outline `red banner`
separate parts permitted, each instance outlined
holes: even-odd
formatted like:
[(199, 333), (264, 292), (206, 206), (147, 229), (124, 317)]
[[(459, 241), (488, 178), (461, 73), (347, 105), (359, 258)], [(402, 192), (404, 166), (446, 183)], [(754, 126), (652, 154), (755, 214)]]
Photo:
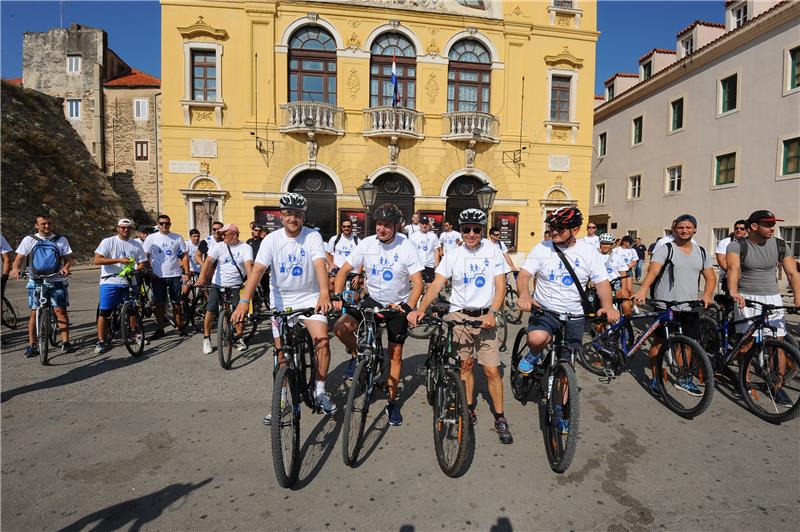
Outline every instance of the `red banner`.
[(366, 236), (366, 211), (362, 209), (339, 209), (339, 231), (341, 231), (341, 223), (345, 220), (349, 220), (353, 225), (353, 230), (360, 240)]
[(255, 207), (255, 220), (262, 224), (263, 228), (269, 233), (274, 231), (283, 227), (281, 220), (280, 209), (279, 207)]
[(437, 234), (442, 230), (444, 218), (444, 211), (421, 211), (420, 215), (428, 218), (431, 222), (431, 230), (437, 233)]

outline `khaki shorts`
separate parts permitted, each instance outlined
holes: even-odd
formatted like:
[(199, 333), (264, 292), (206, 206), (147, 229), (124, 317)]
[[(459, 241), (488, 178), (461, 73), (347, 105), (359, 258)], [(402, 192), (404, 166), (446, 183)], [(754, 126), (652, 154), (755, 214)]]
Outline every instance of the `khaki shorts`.
[[(484, 329), (466, 326), (455, 326), (453, 333), (453, 342), (461, 360), (467, 360), (471, 358), (477, 358), (479, 364), (492, 367), (500, 366), (499, 341), (496, 328), (490, 329)], [(447, 315), (446, 320), (474, 320), (478, 319), (456, 311)]]

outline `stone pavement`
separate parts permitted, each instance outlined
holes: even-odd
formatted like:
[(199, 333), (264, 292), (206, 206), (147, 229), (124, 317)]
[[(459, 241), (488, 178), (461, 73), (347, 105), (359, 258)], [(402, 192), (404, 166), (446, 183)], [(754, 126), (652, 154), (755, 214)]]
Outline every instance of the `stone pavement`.
[[(479, 399), (476, 447), (468, 472), (459, 479), (446, 478), (437, 467), (432, 442), (431, 413), (417, 369), (424, 359), (425, 341), (410, 340), (406, 350), (402, 396), (405, 421), (402, 427), (388, 427), (385, 416), (374, 416), (362, 465), (354, 469), (343, 466), (339, 439), (342, 414), (331, 420), (304, 410), (302, 424), (303, 463), (299, 485), (290, 491), (277, 486), (273, 473), (268, 430), (262, 423), (271, 387), (272, 358), (262, 332), (229, 372), (220, 368), (214, 355), (202, 355), (200, 334), (180, 343), (175, 332), (149, 346), (143, 359), (133, 360), (121, 346), (103, 355), (93, 354), (97, 271), (75, 272), (70, 292), (77, 353), (55, 356), (47, 368), (22, 356), (23, 330), (5, 332), (2, 354), (2, 525), (3, 530), (106, 529), (198, 530), (203, 529), (421, 530), (646, 529), (796, 529), (800, 520), (800, 434), (797, 421), (779, 426), (764, 423), (745, 410), (725, 389), (718, 390), (707, 413), (691, 422), (677, 417), (647, 393), (640, 383), (641, 365), (607, 385), (579, 368), (581, 391), (581, 433), (575, 460), (566, 474), (554, 474), (547, 465), (535, 404), (522, 406), (507, 395), (506, 410), (515, 439), (513, 446), (498, 443), (485, 398)], [(346, 357), (336, 340), (329, 389), (342, 410), (347, 388), (341, 384)], [(23, 282), (10, 282), (9, 293), (19, 311), (24, 307)]]

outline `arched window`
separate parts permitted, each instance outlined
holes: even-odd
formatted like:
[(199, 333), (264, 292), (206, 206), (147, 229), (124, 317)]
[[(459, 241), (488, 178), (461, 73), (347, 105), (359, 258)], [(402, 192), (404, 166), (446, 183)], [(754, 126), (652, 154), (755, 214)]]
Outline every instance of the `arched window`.
[(467, 39), (458, 42), (452, 47), (449, 53), (448, 88), (448, 112), (465, 111), (471, 111), (489, 113), (490, 82), (491, 70), (491, 56), (488, 50), (477, 40)]
[(292, 36), (289, 43), (289, 101), (316, 101), (336, 105), (336, 45), (332, 36), (323, 28), (316, 26), (305, 26), (296, 31)]
[(416, 52), (412, 43), (404, 36), (398, 33), (386, 33), (381, 35), (376, 39), (371, 48), (370, 107), (392, 106), (394, 92), (391, 77), (392, 61), (395, 60), (397, 72), (398, 88), (398, 99), (397, 106), (415, 109), (415, 101)]

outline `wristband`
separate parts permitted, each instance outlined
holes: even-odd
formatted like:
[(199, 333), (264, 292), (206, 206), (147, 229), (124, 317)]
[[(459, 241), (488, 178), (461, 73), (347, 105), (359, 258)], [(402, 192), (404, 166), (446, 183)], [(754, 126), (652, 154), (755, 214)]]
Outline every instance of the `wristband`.
[(245, 303), (249, 305), (252, 302), (248, 299), (240, 298), (239, 303)]

